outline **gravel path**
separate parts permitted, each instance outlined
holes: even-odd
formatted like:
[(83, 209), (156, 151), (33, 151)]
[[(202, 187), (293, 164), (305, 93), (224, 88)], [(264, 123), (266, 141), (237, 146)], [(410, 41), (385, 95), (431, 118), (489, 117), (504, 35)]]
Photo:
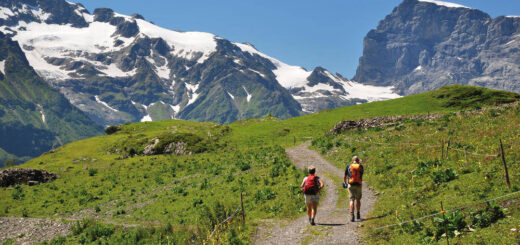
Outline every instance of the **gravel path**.
[[(342, 180), (345, 170), (339, 169), (331, 164), (314, 151), (309, 149), (310, 143), (307, 142), (292, 149), (286, 149), (287, 154), (296, 166), (303, 169), (312, 164), (316, 167), (318, 176), (322, 179), (325, 185), (326, 195), (321, 197), (316, 218), (317, 226), (310, 226), (306, 214), (302, 217), (292, 221), (283, 221), (278, 223), (266, 221), (266, 224), (258, 228), (255, 238), (255, 244), (261, 245), (270, 244), (360, 244), (360, 241), (356, 233), (356, 229), (361, 225), (361, 221), (351, 222), (347, 202), (341, 204), (339, 208), (337, 206), (339, 191), (347, 191), (340, 186), (335, 185), (328, 176), (339, 176)], [(366, 183), (363, 186), (363, 193), (361, 213), (362, 218), (366, 218), (376, 199)]]
[(18, 244), (31, 244), (50, 240), (58, 236), (66, 236), (70, 231), (71, 223), (67, 224), (49, 219), (27, 218), (4, 217), (0, 217), (0, 243), (4, 243), (10, 238)]

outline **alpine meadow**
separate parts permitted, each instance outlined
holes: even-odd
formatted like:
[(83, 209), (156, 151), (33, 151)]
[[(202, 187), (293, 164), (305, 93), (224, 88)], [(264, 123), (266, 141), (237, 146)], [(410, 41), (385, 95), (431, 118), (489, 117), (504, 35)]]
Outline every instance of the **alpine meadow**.
[(320, 66), (309, 70), (282, 62), (247, 43), (234, 42), (207, 32), (168, 30), (138, 14), (126, 15), (105, 7), (91, 10), (89, 5), (61, 0), (9, 0), (0, 2), (0, 192), (0, 244), (213, 244), (520, 244), (520, 68), (520, 16), (493, 17), (477, 9), (458, 4), (433, 0), (403, 0), (366, 35), (356, 73), (351, 80)]

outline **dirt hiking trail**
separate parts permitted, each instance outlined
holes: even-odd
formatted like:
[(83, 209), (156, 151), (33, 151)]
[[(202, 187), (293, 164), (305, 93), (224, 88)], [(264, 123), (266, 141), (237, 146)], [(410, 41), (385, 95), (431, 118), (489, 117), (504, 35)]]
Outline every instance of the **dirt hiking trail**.
[[(360, 221), (350, 222), (350, 212), (348, 208), (348, 199), (337, 206), (340, 191), (347, 192), (341, 186), (333, 183), (329, 176), (339, 177), (343, 180), (344, 169), (340, 169), (334, 166), (314, 151), (309, 149), (310, 141), (293, 148), (285, 150), (289, 157), (295, 164), (299, 168), (303, 169), (313, 164), (316, 168), (317, 174), (325, 184), (325, 195), (320, 195), (320, 202), (315, 220), (317, 226), (310, 226), (306, 213), (301, 217), (294, 220), (278, 222), (270, 221), (258, 228), (254, 243), (259, 245), (270, 244), (282, 244), (286, 245), (293, 244), (361, 244), (356, 229), (363, 223)], [(375, 203), (376, 199), (366, 183), (364, 182), (361, 212), (361, 216), (362, 220), (367, 217), (368, 213)], [(302, 193), (301, 201), (304, 202)]]

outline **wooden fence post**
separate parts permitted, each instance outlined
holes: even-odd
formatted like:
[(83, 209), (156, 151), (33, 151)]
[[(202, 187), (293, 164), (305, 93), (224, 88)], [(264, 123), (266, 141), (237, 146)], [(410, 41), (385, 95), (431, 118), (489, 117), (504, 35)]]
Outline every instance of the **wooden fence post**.
[(504, 166), (505, 176), (507, 186), (509, 189), (511, 188), (510, 183), (508, 171), (507, 165), (505, 159), (505, 155), (503, 147), (502, 141), (503, 140), (499, 139), (500, 143), (501, 153), (501, 158)]
[(444, 140), (442, 140), (441, 145), (441, 155), (440, 160), (442, 161), (444, 157)]
[(448, 140), (448, 146), (446, 148), (446, 159), (448, 159), (448, 153), (450, 150), (450, 140)]
[(469, 165), (467, 153), (467, 148), (465, 145), (464, 150), (465, 157), (466, 167), (469, 167)]
[(241, 201), (242, 217), (243, 224), (245, 227), (246, 222), (245, 217), (245, 212), (243, 200), (243, 192), (241, 192)]
[(441, 212), (443, 216), (444, 223), (445, 233), (446, 237), (447, 245), (449, 245), (449, 239), (447, 227), (446, 221), (445, 212), (443, 208), (443, 204), (441, 200)]

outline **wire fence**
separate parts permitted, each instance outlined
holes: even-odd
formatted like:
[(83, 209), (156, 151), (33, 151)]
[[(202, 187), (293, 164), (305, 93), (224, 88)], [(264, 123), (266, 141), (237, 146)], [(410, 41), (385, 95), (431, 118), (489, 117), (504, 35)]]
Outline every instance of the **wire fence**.
[[(466, 205), (449, 209), (444, 210), (446, 211), (450, 211), (450, 212), (458, 210), (462, 210), (467, 208), (486, 203), (507, 197), (513, 196), (519, 194), (520, 194), (520, 191), (516, 191), (518, 192), (515, 192), (504, 195), (490, 199), (481, 201), (479, 202)], [(400, 226), (404, 224), (417, 221), (442, 214), (442, 212), (436, 212), (431, 214), (417, 218), (409, 220), (402, 222), (391, 224), (375, 228), (366, 229), (368, 230), (366, 231), (371, 231), (384, 229), (396, 226)]]
[(240, 206), (239, 208), (236, 209), (234, 213), (229, 216), (221, 222), (215, 226), (214, 230), (212, 231), (208, 237), (203, 243), (205, 245), (207, 244), (207, 240), (208, 241), (213, 238), (213, 237), (219, 228), (220, 226), (224, 225), (228, 222), (230, 221), (242, 210)]
[[(393, 143), (375, 142), (370, 142), (358, 140), (348, 139), (352, 141), (360, 143), (367, 143), (380, 145), (397, 146), (418, 146), (428, 148), (436, 148), (445, 147), (442, 145), (436, 145), (424, 144), (412, 142)], [(501, 155), (499, 154), (485, 154), (473, 152), (453, 147), (449, 147), (449, 150), (453, 150), (477, 156), (490, 157), (498, 157)]]
[[(467, 154), (484, 157), (501, 157), (504, 162), (504, 166), (507, 170), (507, 167), (504, 158), (504, 153), (502, 145), (502, 141), (500, 139), (500, 148), (502, 149), (502, 153), (496, 154), (486, 154), (469, 151), (465, 148), (466, 149), (460, 149), (450, 145), (450, 143), (446, 144), (443, 140), (442, 144), (434, 145), (412, 142), (390, 143), (365, 141), (356, 139), (348, 138), (349, 142), (353, 142), (371, 144), (386, 146), (390, 146), (383, 148), (399, 147), (406, 146), (411, 148), (412, 146), (416, 147), (434, 148), (438, 149), (442, 147), (442, 159), (445, 155), (447, 159), (448, 154), (448, 150), (452, 150), (466, 154), (466, 162), (467, 160)], [(514, 196), (520, 194), (520, 190), (512, 193), (507, 194), (497, 197), (466, 205), (445, 210), (450, 212), (458, 210), (463, 210), (471, 207), (509, 197)], [(384, 229), (397, 226), (401, 226), (404, 224), (414, 222), (442, 214), (442, 210), (441, 212), (436, 212), (431, 214), (416, 218), (405, 221), (369, 229), (366, 231), (372, 231)], [(506, 178), (508, 181), (509, 177), (506, 169)], [(509, 181), (507, 182), (509, 188), (510, 188)]]

